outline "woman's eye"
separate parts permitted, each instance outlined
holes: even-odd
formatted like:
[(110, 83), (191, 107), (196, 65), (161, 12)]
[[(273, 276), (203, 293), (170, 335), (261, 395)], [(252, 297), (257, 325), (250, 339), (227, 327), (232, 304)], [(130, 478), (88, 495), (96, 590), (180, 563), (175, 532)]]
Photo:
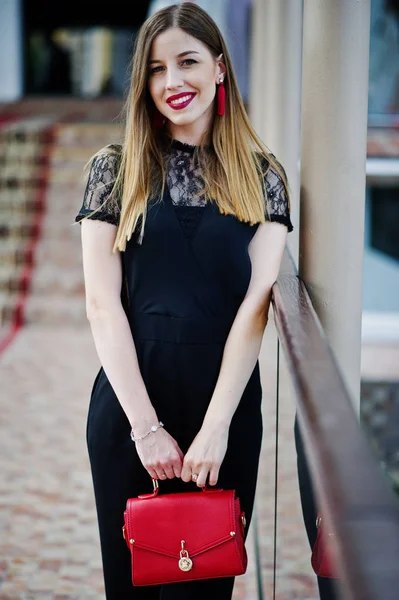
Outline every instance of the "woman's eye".
[[(197, 61), (193, 59), (184, 59), (181, 63), (182, 66), (190, 66), (193, 64), (197, 64)], [(162, 66), (158, 66), (150, 69), (150, 74), (154, 74), (159, 73), (163, 70), (164, 67)]]
[(193, 59), (186, 59), (182, 61), (182, 64), (186, 63), (195, 64), (198, 62)]

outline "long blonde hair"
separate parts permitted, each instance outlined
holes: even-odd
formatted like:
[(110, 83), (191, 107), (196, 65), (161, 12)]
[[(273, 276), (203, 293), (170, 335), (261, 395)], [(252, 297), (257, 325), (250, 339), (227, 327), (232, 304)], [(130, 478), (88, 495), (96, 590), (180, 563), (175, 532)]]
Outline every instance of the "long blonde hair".
[[(224, 82), (226, 90), (225, 116), (220, 117), (215, 114), (210, 135), (210, 144), (205, 152), (202, 143), (196, 150), (201, 167), (205, 186), (203, 192), (208, 199), (216, 203), (221, 213), (235, 215), (239, 220), (252, 224), (265, 222), (265, 208), (266, 188), (264, 179), (265, 167), (272, 166), (282, 178), (290, 207), (288, 184), (284, 170), (257, 135), (251, 124), (242, 101), (229, 53), (220, 31), (214, 21), (202, 8), (190, 1), (177, 5), (172, 5), (155, 13), (143, 23), (135, 43), (129, 92), (121, 114), (124, 119), (124, 138), (122, 146), (120, 166), (111, 195), (121, 198), (121, 213), (114, 249), (124, 251), (136, 227), (140, 229), (140, 241), (144, 234), (148, 201), (157, 192), (163, 195), (166, 177), (159, 141), (159, 133), (151, 125), (154, 105), (148, 90), (148, 66), (152, 44), (157, 35), (173, 27), (179, 28), (204, 44), (215, 58), (223, 54), (226, 71)], [(96, 155), (108, 150), (104, 149)]]

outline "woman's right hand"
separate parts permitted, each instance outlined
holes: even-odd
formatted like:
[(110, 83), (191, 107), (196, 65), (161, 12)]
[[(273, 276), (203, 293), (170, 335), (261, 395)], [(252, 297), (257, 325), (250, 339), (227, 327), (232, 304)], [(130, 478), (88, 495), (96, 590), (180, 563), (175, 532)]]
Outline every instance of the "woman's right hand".
[(136, 442), (136, 450), (143, 465), (153, 479), (171, 479), (181, 476), (182, 465), (184, 456), (175, 439), (164, 429), (160, 428), (155, 432)]

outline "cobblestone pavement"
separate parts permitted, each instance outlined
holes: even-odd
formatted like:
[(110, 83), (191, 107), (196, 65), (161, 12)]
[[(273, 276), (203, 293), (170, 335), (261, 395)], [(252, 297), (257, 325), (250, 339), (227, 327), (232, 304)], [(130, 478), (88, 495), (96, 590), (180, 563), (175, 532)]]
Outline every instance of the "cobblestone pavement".
[(2, 382), (0, 467), (2, 475), (1, 504), (1, 571), (0, 598), (54, 600), (78, 598), (102, 598), (101, 564), (99, 555), (88, 462), (85, 446), (85, 421), (90, 383), (97, 365), (90, 338), (85, 330), (42, 329), (33, 325), (23, 330), (2, 357), (0, 376)]
[[(85, 441), (85, 424), (89, 394), (98, 363), (88, 326), (55, 328), (31, 325), (22, 331), (3, 355), (0, 365), (0, 378), (2, 382), (0, 449), (1, 490), (0, 501), (0, 599), (47, 600), (104, 599), (95, 509)], [(310, 569), (309, 554), (299, 506), (292, 431), (293, 409), (287, 377), (283, 370), (280, 379), (280, 452), (278, 537), (276, 598), (280, 600), (315, 599), (315, 579)], [(257, 507), (265, 598), (272, 598), (274, 479), (274, 416), (276, 372), (275, 332), (270, 319), (261, 359), (264, 394), (264, 420), (265, 432), (257, 496)], [(236, 579), (235, 599), (256, 600), (255, 562), (252, 534), (247, 543), (250, 563), (247, 575)]]

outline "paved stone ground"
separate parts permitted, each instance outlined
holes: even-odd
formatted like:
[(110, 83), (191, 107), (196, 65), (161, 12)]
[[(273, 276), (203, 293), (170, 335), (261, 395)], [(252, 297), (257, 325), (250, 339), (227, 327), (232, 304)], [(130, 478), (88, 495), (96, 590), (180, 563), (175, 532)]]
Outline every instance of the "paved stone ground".
[(31, 326), (22, 331), (3, 356), (0, 369), (3, 392), (1, 406), (1, 438), (0, 467), (2, 475), (1, 498), (1, 543), (0, 548), (2, 579), (0, 586), (0, 598), (31, 599), (102, 598), (101, 570), (89, 472), (84, 440), (84, 425), (87, 408), (87, 396), (91, 377), (97, 365), (87, 331), (68, 329), (54, 329)]
[[(98, 366), (98, 362), (88, 327), (63, 327), (53, 328), (31, 325), (20, 333), (2, 357), (0, 371), (3, 392), (1, 402), (0, 469), (1, 475), (0, 516), (1, 537), (0, 552), (0, 599), (75, 600), (104, 598), (95, 511), (85, 440), (85, 422), (91, 385)], [(289, 398), (289, 385), (284, 371), (280, 379), (280, 454), (277, 574), (277, 600), (315, 599), (315, 581), (309, 565), (309, 553), (300, 514), (292, 436), (293, 405)], [(272, 598), (274, 479), (274, 415), (276, 374), (275, 333), (270, 321), (261, 358), (264, 393), (264, 418), (265, 432), (257, 498), (257, 506), (265, 598)], [(247, 575), (237, 579), (235, 599), (256, 600), (255, 564), (252, 534), (247, 541), (250, 563)]]
[[(0, 424), (0, 600), (104, 600), (101, 564), (95, 510), (85, 440), (85, 425), (89, 396), (93, 378), (99, 366), (88, 325), (51, 327), (33, 324), (24, 328), (0, 359), (0, 376), (2, 391), (0, 402)], [(294, 412), (293, 396), (283, 356), (280, 356), (280, 382), (279, 454), (276, 600), (316, 600), (317, 596), (314, 576), (309, 565), (309, 552), (301, 517), (295, 465), (295, 455), (292, 431)], [(260, 358), (262, 367), (264, 437), (257, 493), (257, 515), (264, 598), (273, 599), (274, 468), (275, 460), (276, 336), (271, 313)], [(246, 575), (237, 579), (234, 600), (255, 600), (257, 596), (253, 531), (253, 526), (248, 539), (249, 568)]]

